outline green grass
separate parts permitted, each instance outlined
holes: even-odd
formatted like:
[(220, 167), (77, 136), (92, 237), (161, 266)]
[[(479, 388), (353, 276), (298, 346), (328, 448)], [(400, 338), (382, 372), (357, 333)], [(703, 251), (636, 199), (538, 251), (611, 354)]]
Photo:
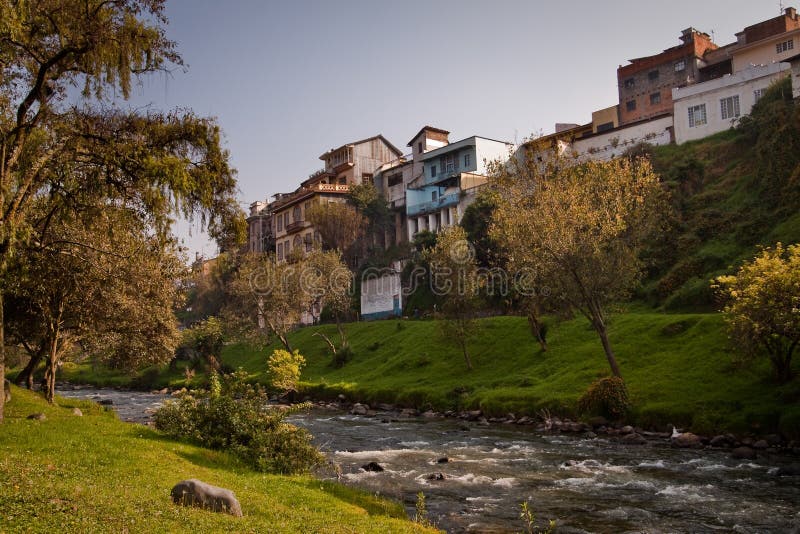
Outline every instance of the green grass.
[[(227, 454), (173, 441), (146, 427), (121, 422), (91, 402), (58, 399), (58, 406), (49, 406), (36, 394), (14, 387), (12, 401), (6, 405), (6, 418), (0, 430), (0, 532), (277, 532), (422, 532), (426, 530), (405, 519), (406, 515), (401, 505), (343, 486), (302, 476), (288, 477), (251, 472)], [(187, 478), (196, 478), (233, 490), (242, 505), (244, 518), (177, 506), (171, 502), (169, 492), (174, 483)], [(27, 420), (25, 416), (37, 412), (46, 413), (46, 421)], [(71, 408), (77, 406), (83, 411), (84, 417), (73, 416)]]
[[(609, 368), (596, 334), (582, 317), (551, 325), (548, 334), (549, 351), (542, 353), (529, 333), (524, 317), (496, 317), (479, 321), (479, 333), (469, 346), (475, 369), (468, 372), (460, 352), (440, 338), (435, 321), (381, 321), (346, 325), (354, 357), (341, 368), (334, 368), (324, 341), (312, 335), (319, 329), (336, 340), (335, 327), (330, 325), (299, 329), (290, 336), (291, 342), (307, 358), (307, 366), (303, 371), (302, 388), (314, 398), (334, 398), (341, 393), (353, 401), (384, 402), (425, 409), (481, 409), (491, 416), (509, 413), (533, 415), (542, 408), (573, 416), (577, 400), (593, 380), (609, 374)], [(629, 421), (652, 427), (675, 423), (705, 433), (728, 431), (762, 433), (780, 431), (797, 437), (800, 427), (800, 379), (779, 387), (773, 383), (767, 360), (737, 366), (727, 339), (721, 314), (670, 314), (650, 311), (641, 306), (610, 317), (610, 336), (634, 405)], [(258, 349), (235, 343), (224, 348), (222, 363), (249, 372), (251, 379), (267, 383), (266, 359), (276, 345)], [(184, 386), (183, 372), (179, 370), (159, 375), (154, 385)]]

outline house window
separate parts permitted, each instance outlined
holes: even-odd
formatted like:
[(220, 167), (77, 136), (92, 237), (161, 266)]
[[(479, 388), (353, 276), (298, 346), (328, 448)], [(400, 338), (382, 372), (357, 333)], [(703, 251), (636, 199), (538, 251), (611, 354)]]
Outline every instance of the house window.
[(432, 165), (431, 168), (431, 177), (436, 177), (437, 169), (436, 170), (436, 165)]
[(464, 167), (467, 168), (471, 165), (471, 154), (468, 153), (464, 155)]
[(635, 81), (633, 77), (626, 79), (624, 82), (624, 87), (627, 89), (633, 88), (635, 84)]
[(648, 79), (651, 81), (658, 80), (659, 76), (659, 71), (657, 70), (653, 70), (648, 73)]
[(635, 100), (631, 100), (626, 102), (626, 110), (629, 111), (635, 111), (636, 109), (636, 102)]
[(653, 105), (660, 104), (661, 102), (661, 96), (660, 92), (656, 92), (658, 93), (654, 93), (650, 94), (650, 104)]
[(688, 111), (689, 127), (694, 127), (704, 125), (707, 123), (706, 110), (705, 104), (700, 104), (700, 105), (688, 107)]
[(423, 147), (422, 142), (418, 142), (418, 152), (422, 153), (423, 151)]
[(608, 123), (603, 123), (598, 125), (597, 128), (597, 132), (599, 133), (611, 130), (615, 127), (613, 122), (606, 122)]
[(674, 64), (674, 68), (675, 72), (679, 72), (685, 70), (686, 66), (686, 61), (684, 60), (679, 60)]
[(449, 155), (445, 157), (444, 162), (444, 166), (445, 172), (454, 172), (455, 168), (454, 157), (453, 155)]
[(720, 100), (721, 110), (721, 118), (724, 120), (733, 119), (740, 116), (740, 108), (739, 95), (735, 95)]
[(339, 185), (346, 185), (347, 181), (346, 178), (347, 177), (343, 175), (338, 178), (338, 181)]
[(778, 54), (789, 51), (789, 50), (793, 50), (793, 39), (789, 39), (791, 40), (784, 41), (776, 44), (776, 51)]
[(765, 90), (766, 89), (757, 89), (755, 90), (754, 91), (754, 103), (756, 103), (763, 97)]
[(277, 246), (277, 256), (279, 261), (283, 261), (284, 257), (283, 243), (278, 243)]
[(437, 191), (433, 191), (431, 195), (433, 203), (434, 202), (437, 200)]
[(362, 173), (362, 184), (372, 183), (372, 181), (373, 175), (369, 173)]
[(289, 216), (290, 216), (289, 212), (285, 212), (283, 216), (284, 220), (284, 227), (286, 227), (288, 228), (289, 223), (290, 225)]
[(390, 187), (401, 184), (403, 180), (402, 177), (402, 173), (395, 173), (397, 174), (390, 175), (387, 180), (388, 182), (388, 187)]
[(293, 214), (292, 212), (293, 221), (296, 222), (300, 222), (302, 219), (302, 210), (300, 206), (298, 205), (293, 208)]
[(283, 222), (283, 217), (280, 215), (278, 215), (277, 220), (277, 232), (282, 232), (284, 227)]

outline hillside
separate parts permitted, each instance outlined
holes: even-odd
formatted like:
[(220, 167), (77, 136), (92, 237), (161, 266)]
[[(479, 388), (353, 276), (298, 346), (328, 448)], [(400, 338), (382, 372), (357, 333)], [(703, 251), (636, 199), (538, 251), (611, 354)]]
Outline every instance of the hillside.
[[(6, 405), (6, 417), (0, 437), (0, 509), (2, 513), (0, 531), (23, 532), (287, 532), (422, 532), (426, 530), (406, 520), (403, 506), (346, 487), (305, 477), (283, 477), (250, 471), (225, 454), (170, 440), (146, 427), (121, 422), (94, 403), (59, 399), (60, 406), (48, 406), (38, 395), (13, 387), (13, 400)], [(196, 478), (234, 490), (245, 515), (241, 518), (173, 505), (169, 493), (173, 484), (185, 478)], [(46, 414), (45, 421), (28, 420), (25, 416), (38, 412)], [(77, 405), (84, 412), (83, 418), (74, 416), (71, 409)]]

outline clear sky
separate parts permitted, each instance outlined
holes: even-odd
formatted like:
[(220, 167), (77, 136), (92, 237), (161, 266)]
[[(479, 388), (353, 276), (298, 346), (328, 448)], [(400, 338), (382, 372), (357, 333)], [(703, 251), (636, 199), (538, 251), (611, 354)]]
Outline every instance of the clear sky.
[[(323, 165), (318, 156), (333, 147), (380, 133), (405, 152), (409, 138), (426, 124), (451, 131), (451, 141), (475, 135), (510, 141), (553, 132), (555, 122), (589, 123), (592, 111), (617, 103), (616, 68), (632, 58), (654, 54), (679, 43), (680, 30), (691, 26), (713, 35), (718, 45), (728, 44), (744, 27), (780, 14), (780, 0), (578, 0), (568, 1), (530, 0), (440, 0), (391, 2), (378, 0), (167, 0), (168, 36), (175, 41), (189, 69), (147, 78), (136, 91), (132, 104), (161, 108), (190, 107), (199, 114), (217, 117), (234, 167), (238, 170), (241, 206), (295, 189), (303, 179)], [(213, 256), (217, 248), (184, 223), (177, 228), (191, 251)]]

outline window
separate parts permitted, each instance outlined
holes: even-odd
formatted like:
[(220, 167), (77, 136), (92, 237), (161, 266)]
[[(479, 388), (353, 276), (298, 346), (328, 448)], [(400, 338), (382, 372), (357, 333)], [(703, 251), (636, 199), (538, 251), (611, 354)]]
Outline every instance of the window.
[(776, 51), (778, 54), (789, 51), (789, 50), (793, 50), (793, 39), (789, 39), (791, 40), (784, 41), (776, 44)]
[(635, 100), (631, 100), (626, 102), (626, 110), (629, 111), (635, 111), (636, 109), (636, 102)]
[(302, 220), (302, 211), (301, 207), (298, 205), (293, 208), (292, 216), (294, 222), (298, 222)]
[(721, 112), (721, 118), (724, 120), (733, 119), (740, 116), (740, 108), (739, 95), (728, 97), (720, 100)]
[(454, 172), (455, 168), (454, 156), (453, 155), (449, 155), (444, 158), (444, 168), (445, 172)]
[(757, 103), (762, 97), (764, 95), (765, 89), (757, 89), (755, 90), (754, 91), (754, 103)]
[(282, 232), (283, 230), (284, 225), (283, 224), (283, 217), (280, 215), (278, 215), (277, 220), (277, 232)]
[(704, 125), (707, 123), (706, 114), (706, 108), (705, 104), (700, 104), (700, 105), (688, 107), (688, 111), (689, 127), (694, 127)]
[(422, 142), (418, 142), (418, 152), (422, 153), (423, 151), (423, 147)]
[(685, 70), (686, 66), (686, 61), (684, 60), (679, 60), (674, 64), (674, 68), (675, 72), (679, 72)]
[(629, 78), (624, 81), (624, 87), (627, 89), (633, 88), (635, 84), (635, 82), (634, 78)]
[(471, 165), (471, 154), (468, 153), (464, 155), (464, 167), (467, 168)]
[(388, 186), (389, 187), (395, 186), (401, 184), (403, 180), (402, 177), (402, 173), (398, 173), (391, 175), (387, 178)]
[(341, 185), (346, 185), (347, 182), (346, 177), (345, 175), (338, 177), (338, 184)]
[(284, 227), (288, 227), (289, 223), (290, 223), (289, 218), (290, 215), (289, 212), (285, 212), (283, 216), (284, 221)]
[(437, 200), (437, 191), (433, 191), (431, 195), (433, 203), (434, 202)]
[(432, 165), (431, 168), (431, 177), (436, 177), (437, 169), (436, 170), (436, 165)]
[(658, 93), (654, 93), (650, 94), (650, 104), (653, 105), (660, 104), (661, 102), (661, 96), (660, 92), (656, 92)]
[(362, 184), (367, 184), (372, 182), (373, 175), (369, 173), (362, 173)]
[(605, 122), (607, 123), (599, 124), (597, 127), (597, 133), (599, 133), (611, 130), (615, 127), (613, 122)]
[(659, 76), (659, 71), (657, 70), (653, 70), (648, 73), (648, 79), (651, 81), (658, 80)]
[(284, 256), (283, 243), (278, 243), (277, 246), (277, 256), (279, 261), (282, 261)]

